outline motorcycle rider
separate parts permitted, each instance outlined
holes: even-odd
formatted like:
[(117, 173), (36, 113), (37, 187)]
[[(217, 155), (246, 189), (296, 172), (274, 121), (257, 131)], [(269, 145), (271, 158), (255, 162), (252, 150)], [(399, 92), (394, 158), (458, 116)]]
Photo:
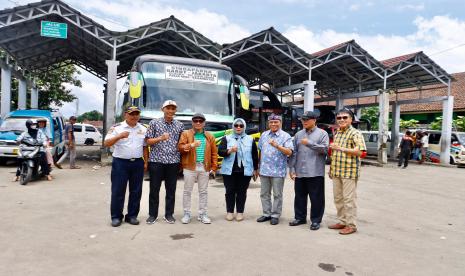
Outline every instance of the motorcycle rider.
[[(47, 139), (44, 133), (38, 129), (37, 123), (30, 119), (29, 118), (26, 122), (27, 131), (24, 131), (16, 140), (18, 144), (24, 140), (30, 138), (34, 139), (40, 144), (44, 145)], [(49, 168), (46, 156), (44, 147), (41, 145), (39, 160), (43, 176), (46, 176), (47, 180), (51, 182), (52, 178), (49, 174)], [(16, 174), (14, 181), (18, 181), (20, 176), (21, 172), (20, 162), (18, 162), (18, 166)]]
[(44, 144), (45, 146), (45, 152), (49, 168), (49, 172), (53, 171), (51, 169), (53, 162), (53, 157), (50, 150), (50, 142), (51, 140), (49, 136), (49, 131), (47, 125), (47, 119), (45, 118), (38, 118), (37, 120), (38, 128), (41, 132), (42, 131), (45, 136), (46, 140)]

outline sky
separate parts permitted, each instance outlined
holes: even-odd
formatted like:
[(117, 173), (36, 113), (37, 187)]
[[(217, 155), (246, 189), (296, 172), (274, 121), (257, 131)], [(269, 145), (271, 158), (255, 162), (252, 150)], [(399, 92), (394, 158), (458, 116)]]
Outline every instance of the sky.
[[(368, 0), (256, 0), (214, 1), (200, 0), (196, 1), (166, 0), (65, 0), (68, 4), (111, 30), (123, 31), (163, 19), (173, 15), (210, 39), (221, 44), (235, 42), (259, 31), (273, 27), (302, 49), (310, 53), (353, 39), (373, 56), (379, 60), (419, 51), (423, 51), (449, 73), (461, 72), (465, 71), (465, 10), (463, 0), (428, 1)], [(95, 110), (103, 111), (103, 82), (85, 71), (79, 77), (83, 84), (82, 88), (70, 87), (79, 100), (79, 113)], [(31, 1), (13, 0), (0, 0), (0, 9), (31, 3)], [(64, 104), (61, 110), (64, 115), (71, 116), (76, 110), (76, 103)], [(123, 81), (118, 82), (118, 92), (122, 87)]]

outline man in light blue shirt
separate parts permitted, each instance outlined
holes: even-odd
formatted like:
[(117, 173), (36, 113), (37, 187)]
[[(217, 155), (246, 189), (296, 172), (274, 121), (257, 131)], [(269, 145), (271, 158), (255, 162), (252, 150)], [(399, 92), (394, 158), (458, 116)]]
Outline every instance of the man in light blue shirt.
[[(287, 133), (281, 130), (282, 121), (282, 117), (272, 113), (268, 118), (269, 130), (263, 133), (260, 138), (258, 145), (260, 152), (260, 163), (259, 170), (261, 185), (261, 199), (263, 211), (263, 215), (257, 219), (257, 222), (264, 222), (270, 220), (270, 224), (275, 225), (279, 223), (279, 218), (282, 211), (283, 191), (284, 181), (287, 171), (287, 158), (292, 155), (293, 145), (291, 136)], [(271, 201), (271, 190), (273, 190), (273, 204)]]

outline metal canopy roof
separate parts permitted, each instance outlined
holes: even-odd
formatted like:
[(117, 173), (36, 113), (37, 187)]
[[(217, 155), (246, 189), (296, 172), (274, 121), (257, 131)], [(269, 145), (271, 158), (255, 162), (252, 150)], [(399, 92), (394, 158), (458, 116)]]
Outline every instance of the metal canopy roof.
[(280, 33), (273, 28), (270, 28), (231, 44), (225, 45), (221, 52), (221, 61), (231, 67), (233, 71), (237, 72), (250, 81), (251, 85), (266, 83), (271, 84), (277, 87), (290, 84), (289, 79), (297, 75), (304, 73), (308, 76), (308, 68), (311, 56), (291, 42)]
[[(117, 75), (122, 76), (130, 70), (135, 58), (143, 54), (156, 54), (188, 57), (222, 62), (247, 79), (251, 85), (267, 83), (274, 88), (302, 83), (310, 78), (316, 82), (316, 93), (324, 97), (344, 93), (355, 93), (383, 88), (385, 78), (389, 88), (419, 87), (435, 83), (449, 84), (451, 76), (422, 52), (416, 53), (379, 62), (353, 40), (345, 42), (311, 54), (306, 53), (273, 28), (262, 31), (234, 43), (221, 46), (202, 35), (173, 16), (141, 27), (122, 32), (111, 31), (59, 0), (43, 0), (43, 1), (0, 11), (0, 47), (6, 50), (22, 68), (30, 71), (39, 70), (47, 70), (61, 61), (76, 64), (102, 79), (106, 80), (107, 68), (105, 61), (113, 59), (120, 61)], [(40, 24), (41, 20), (68, 23), (68, 39), (55, 39), (40, 36)], [(302, 88), (295, 90), (289, 90), (289, 94), (302, 93)]]
[[(129, 71), (136, 56), (146, 53), (170, 55), (219, 61), (220, 46), (192, 29), (176, 18), (172, 17), (124, 32), (112, 32), (59, 0), (47, 0), (40, 2), (0, 11), (0, 40), (0, 47), (6, 50), (16, 61), (20, 66), (28, 70), (45, 69), (59, 62), (70, 60), (77, 65), (82, 67), (100, 78), (105, 79), (107, 72), (105, 61), (114, 58), (121, 62), (117, 72), (121, 75)], [(68, 23), (68, 39), (61, 39), (49, 38), (40, 36), (40, 24), (41, 20)]]
[(423, 52), (418, 52), (396, 57), (382, 61), (381, 62), (386, 68), (386, 76), (388, 79), (388, 87), (392, 88), (396, 90), (401, 88), (414, 87), (420, 88), (425, 85), (441, 83), (447, 85), (452, 78), (446, 71), (439, 66)]
[(312, 78), (317, 83), (316, 87), (320, 95), (336, 95), (339, 93), (349, 93), (373, 90), (383, 85), (384, 69), (383, 65), (374, 58), (353, 40), (336, 45), (312, 54), (314, 57), (311, 62)]

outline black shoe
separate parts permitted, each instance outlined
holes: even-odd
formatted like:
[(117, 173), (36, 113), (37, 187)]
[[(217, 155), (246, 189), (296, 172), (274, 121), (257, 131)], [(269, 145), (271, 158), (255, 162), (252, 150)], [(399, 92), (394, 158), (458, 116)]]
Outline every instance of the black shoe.
[(133, 217), (128, 217), (126, 216), (124, 220), (126, 222), (132, 225), (139, 225), (139, 220), (137, 218)]
[(158, 219), (157, 217), (153, 216), (149, 216), (146, 221), (147, 224), (154, 224)]
[(164, 219), (167, 223), (172, 224), (174, 224), (176, 220), (175, 219), (172, 215), (167, 215), (169, 216), (165, 216)]
[(293, 221), (289, 222), (289, 226), (297, 226), (302, 224), (306, 224), (307, 222), (304, 220), (300, 220), (294, 219)]
[(279, 218), (272, 217), (270, 221), (271, 226), (272, 225), (276, 225), (279, 224)]
[(121, 225), (122, 224), (122, 220), (118, 218), (114, 218), (114, 220), (113, 218), (111, 224), (113, 227), (117, 227)]
[(310, 228), (310, 230), (318, 230), (320, 227), (320, 223), (312, 222)]
[(260, 223), (263, 222), (271, 220), (271, 217), (266, 216), (263, 216), (259, 217), (256, 221)]

